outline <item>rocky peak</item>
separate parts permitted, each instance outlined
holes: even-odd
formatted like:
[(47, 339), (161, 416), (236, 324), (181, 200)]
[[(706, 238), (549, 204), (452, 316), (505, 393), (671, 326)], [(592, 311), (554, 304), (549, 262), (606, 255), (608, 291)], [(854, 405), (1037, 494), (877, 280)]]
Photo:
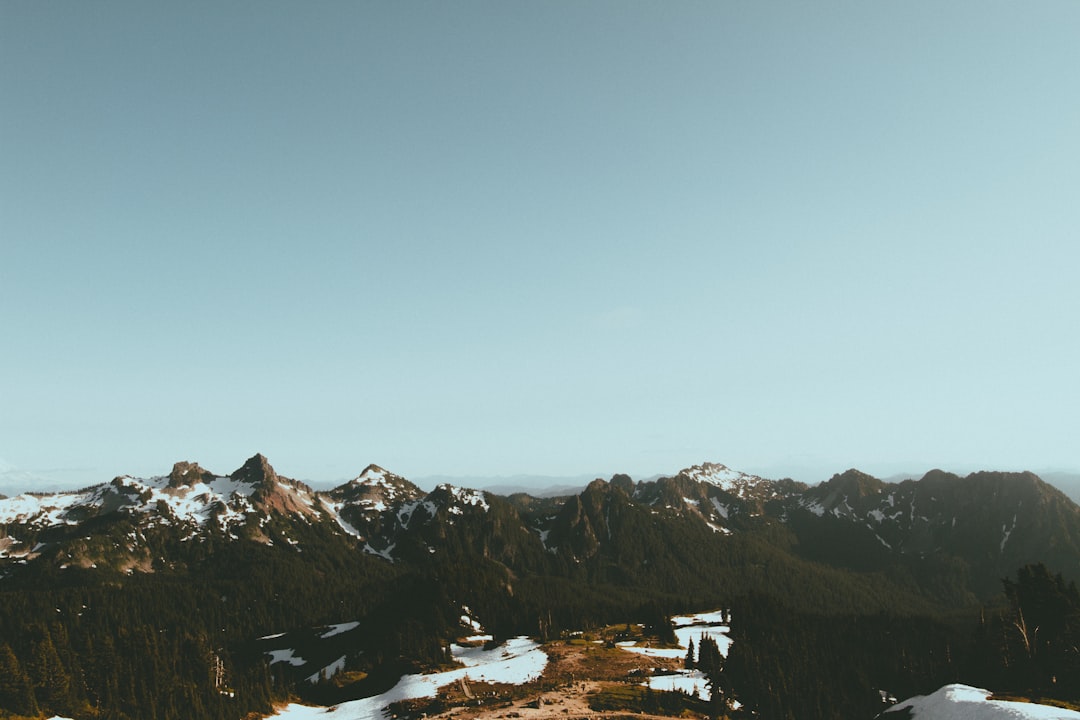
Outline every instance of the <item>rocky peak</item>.
[(884, 482), (877, 478), (853, 468), (842, 473), (835, 475), (823, 484), (823, 488), (827, 488), (831, 491), (843, 496), (854, 498), (861, 498), (881, 493), (886, 486)]
[(406, 479), (376, 464), (369, 464), (358, 476), (330, 491), (330, 496), (337, 501), (373, 504), (396, 504), (402, 502), (413, 501), (422, 498), (425, 494), (421, 489)]
[(608, 491), (608, 483), (601, 478), (597, 478), (590, 482), (587, 486), (584, 494), (598, 494), (605, 495)]
[(245, 462), (242, 467), (232, 473), (229, 477), (235, 481), (258, 485), (272, 485), (278, 478), (277, 474), (269, 463), (266, 457), (261, 454), (256, 454)]
[(633, 496), (635, 485), (635, 481), (628, 475), (620, 473), (614, 475), (609, 482), (614, 487), (620, 488), (629, 496)]
[(399, 476), (376, 464), (372, 463), (365, 467), (363, 471), (355, 478), (349, 484), (363, 484), (370, 485), (391, 483), (402, 480)]
[(699, 482), (715, 485), (724, 489), (731, 489), (737, 482), (757, 479), (719, 463), (705, 462), (679, 471), (676, 477), (684, 477)]
[(961, 480), (960, 476), (940, 469), (931, 469), (923, 476), (919, 482), (921, 486), (937, 486), (953, 484)]
[(201, 482), (207, 481), (213, 478), (212, 474), (204, 469), (196, 463), (183, 461), (175, 463), (168, 477), (169, 478), (168, 485), (171, 488), (177, 488), (191, 486)]

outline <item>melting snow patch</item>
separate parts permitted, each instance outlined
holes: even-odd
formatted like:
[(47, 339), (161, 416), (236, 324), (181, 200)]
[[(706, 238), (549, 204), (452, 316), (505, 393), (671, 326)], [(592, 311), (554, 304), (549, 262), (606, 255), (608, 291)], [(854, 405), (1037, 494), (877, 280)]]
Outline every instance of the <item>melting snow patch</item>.
[(659, 675), (650, 677), (644, 684), (654, 690), (660, 691), (683, 692), (688, 695), (695, 696), (703, 700), (709, 700), (709, 691), (704, 673), (695, 670), (679, 672), (675, 674)]
[(705, 463), (707, 464), (686, 469), (682, 473), (694, 480), (711, 484), (730, 492), (734, 492), (741, 489), (741, 485), (752, 484), (761, 479), (732, 469), (720, 464)]
[(725, 613), (721, 610), (717, 611), (672, 617), (672, 622), (677, 628), (689, 625), (708, 625), (713, 626), (726, 624)]
[(342, 505), (341, 503), (333, 503), (323, 499), (323, 506), (331, 515), (344, 532), (351, 536), (362, 539), (362, 535), (356, 528), (343, 518), (341, 517), (340, 512)]
[(357, 621), (353, 621), (329, 626), (328, 630), (321, 635), (320, 638), (324, 639), (353, 630), (361, 624)]
[(476, 632), (481, 632), (482, 628), (481, 624), (473, 618), (471, 616), (471, 612), (467, 606), (463, 606), (462, 611), (463, 613), (460, 618), (462, 625), (472, 628)]
[(403, 504), (397, 513), (397, 520), (403, 527), (408, 528), (415, 515), (416, 510), (420, 507), (424, 508), (428, 515), (429, 519), (435, 517), (438, 508), (432, 502), (424, 500), (425, 501), (416, 501)]
[(366, 468), (358, 479), (360, 482), (375, 485), (383, 485), (387, 480), (386, 471), (375, 466), (370, 466)]
[(721, 653), (726, 656), (732, 642), (726, 633), (730, 630), (724, 620), (723, 610), (692, 615), (672, 617), (679, 648), (657, 648), (638, 646), (631, 642), (622, 642), (617, 645), (628, 651), (648, 656), (675, 659), (685, 657), (689, 643), (692, 639), (696, 646), (703, 635), (714, 639)]
[(951, 684), (943, 687), (934, 693), (926, 696), (917, 696), (888, 709), (882, 717), (888, 718), (892, 713), (910, 708), (912, 720), (1080, 720), (1079, 712), (1039, 704), (991, 700), (989, 691), (959, 684)]
[(550, 529), (539, 530), (539, 535), (541, 542), (545, 549), (549, 552), (557, 552), (557, 548), (552, 548), (548, 546), (548, 540), (550, 533)]
[(394, 559), (391, 554), (396, 544), (392, 543), (385, 549), (381, 551), (374, 549), (369, 543), (365, 543), (363, 550), (366, 553), (379, 556), (393, 563)]
[(501, 646), (490, 649), (451, 647), (456, 659), (467, 667), (426, 675), (404, 675), (395, 686), (383, 694), (330, 707), (314, 707), (291, 704), (272, 717), (288, 720), (381, 720), (385, 708), (392, 703), (403, 700), (435, 696), (439, 688), (467, 677), (474, 681), (522, 684), (539, 677), (547, 664), (547, 656), (536, 643), (526, 638), (515, 638)]
[(278, 662), (286, 662), (293, 666), (299, 666), (303, 665), (308, 661), (296, 655), (294, 649), (282, 649), (278, 650), (273, 650), (266, 653), (271, 656), (270, 664), (272, 665)]
[(1012, 522), (1012, 526), (1007, 529), (1004, 524), (1002, 528), (1003, 532), (1003, 537), (1001, 541), (999, 551), (1003, 552), (1005, 545), (1016, 526), (1017, 516), (1015, 513)]
[(482, 492), (475, 490), (446, 486), (449, 491), (454, 497), (458, 501), (465, 504), (477, 506), (486, 511), (490, 508)]

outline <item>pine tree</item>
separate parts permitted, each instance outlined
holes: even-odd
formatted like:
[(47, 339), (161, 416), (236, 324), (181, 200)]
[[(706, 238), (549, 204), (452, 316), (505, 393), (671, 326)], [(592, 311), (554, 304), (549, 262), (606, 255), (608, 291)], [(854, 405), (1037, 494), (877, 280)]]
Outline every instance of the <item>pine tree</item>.
[(728, 688), (727, 679), (724, 674), (725, 659), (716, 642), (711, 636), (703, 635), (699, 644), (698, 667), (706, 677), (706, 683), (710, 690), (711, 700), (714, 716), (719, 716), (726, 711)]
[(688, 643), (688, 648), (684, 663), (684, 669), (691, 670), (696, 667), (695, 656), (695, 646), (692, 637)]
[(0, 711), (7, 710), (19, 715), (35, 716), (40, 712), (29, 681), (18, 660), (8, 643), (2, 643), (0, 647)]
[(30, 665), (30, 675), (38, 704), (44, 709), (55, 712), (66, 710), (70, 700), (71, 678), (63, 664), (48, 632), (43, 630), (41, 636), (34, 644)]

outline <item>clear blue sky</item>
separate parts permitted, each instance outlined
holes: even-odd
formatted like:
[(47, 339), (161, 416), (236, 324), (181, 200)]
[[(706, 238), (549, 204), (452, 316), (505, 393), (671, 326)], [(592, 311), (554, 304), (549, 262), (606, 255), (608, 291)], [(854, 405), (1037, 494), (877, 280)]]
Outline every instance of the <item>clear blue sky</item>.
[(74, 485), (163, 473), (183, 458), (225, 474), (260, 451), (285, 475), (316, 481), (344, 480), (373, 461), (406, 476), (457, 475), (664, 473), (706, 460), (815, 482), (853, 465), (877, 474), (930, 468), (1080, 469), (1076, 408), (1080, 407), (1080, 41), (1080, 2), (109, 2), (10, 2), (0, 3), (0, 455), (7, 470)]

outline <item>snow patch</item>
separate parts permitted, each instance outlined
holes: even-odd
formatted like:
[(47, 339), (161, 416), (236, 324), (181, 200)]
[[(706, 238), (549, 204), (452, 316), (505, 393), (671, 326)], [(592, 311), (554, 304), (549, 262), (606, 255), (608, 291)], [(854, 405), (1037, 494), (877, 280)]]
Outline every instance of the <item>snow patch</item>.
[(709, 700), (710, 695), (705, 674), (697, 670), (691, 671), (682, 671), (674, 674), (656, 675), (649, 677), (644, 684), (651, 689), (658, 691), (683, 692), (688, 695), (697, 697), (702, 700)]
[(395, 686), (383, 694), (328, 707), (315, 707), (291, 704), (272, 717), (290, 720), (382, 720), (385, 707), (397, 701), (435, 696), (439, 688), (466, 678), (475, 681), (520, 684), (539, 678), (549, 659), (536, 643), (523, 636), (509, 641), (504, 645), (487, 650), (480, 648), (465, 648), (455, 645), (450, 646), (455, 658), (466, 667), (434, 674), (403, 676)]
[(280, 662), (285, 662), (293, 666), (298, 667), (304, 665), (307, 661), (299, 656), (295, 655), (295, 650), (291, 649), (281, 649), (277, 650), (272, 650), (265, 653), (271, 656), (270, 665)]
[(486, 511), (490, 509), (483, 492), (476, 490), (456, 487), (448, 485), (444, 485), (443, 487), (452, 495), (457, 502), (464, 504), (476, 506)]
[(992, 700), (990, 691), (960, 684), (950, 684), (927, 696), (916, 696), (888, 709), (882, 717), (887, 718), (893, 713), (910, 708), (912, 720), (1080, 720), (1080, 712), (1038, 704)]
[(697, 645), (704, 635), (715, 640), (722, 655), (726, 656), (733, 640), (727, 635), (729, 628), (724, 619), (725, 615), (723, 610), (699, 614), (673, 617), (672, 622), (675, 627), (674, 631), (678, 642), (678, 648), (655, 648), (635, 645), (632, 641), (619, 643), (618, 646), (628, 651), (647, 656), (669, 658), (685, 658), (691, 640)]
[(361, 624), (357, 621), (348, 622), (330, 625), (327, 631), (320, 635), (321, 639), (329, 638), (352, 630), (356, 628)]
[(1014, 514), (1011, 527), (1010, 526), (1007, 530), (1004, 524), (1002, 525), (1003, 537), (1000, 544), (999, 551), (1004, 552), (1004, 547), (1016, 526), (1017, 518), (1017, 514)]
[(710, 484), (729, 492), (736, 493), (747, 484), (753, 485), (762, 479), (729, 468), (721, 464), (705, 463), (705, 464), (686, 469), (679, 473), (693, 480)]
[(322, 502), (324, 508), (342, 529), (345, 533), (359, 539), (363, 539), (362, 535), (356, 528), (343, 518), (340, 514), (343, 504), (329, 501), (323, 497)]
[(377, 550), (370, 545), (370, 543), (365, 543), (363, 550), (366, 553), (381, 557), (392, 563), (394, 562), (392, 552), (396, 545), (396, 543), (391, 543), (388, 547), (383, 550)]

